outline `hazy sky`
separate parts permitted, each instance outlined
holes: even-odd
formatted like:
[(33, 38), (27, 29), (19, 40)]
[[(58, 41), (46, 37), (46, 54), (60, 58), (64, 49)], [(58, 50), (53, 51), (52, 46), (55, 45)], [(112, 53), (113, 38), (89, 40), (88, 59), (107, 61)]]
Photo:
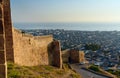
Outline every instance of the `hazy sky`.
[(13, 22), (120, 22), (120, 0), (11, 0), (11, 2), (12, 18)]

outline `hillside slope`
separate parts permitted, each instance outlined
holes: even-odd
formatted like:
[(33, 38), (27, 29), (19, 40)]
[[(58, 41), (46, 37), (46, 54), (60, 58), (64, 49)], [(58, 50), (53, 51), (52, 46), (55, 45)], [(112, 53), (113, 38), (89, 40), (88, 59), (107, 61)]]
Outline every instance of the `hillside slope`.
[(69, 68), (67, 65), (68, 64), (65, 64), (63, 65), (64, 69), (60, 69), (50, 66), (45, 65), (47, 66), (43, 65), (45, 66), (39, 66), (29, 67), (16, 65), (12, 63), (8, 63), (8, 78), (81, 78), (80, 75), (79, 75), (70, 69)]

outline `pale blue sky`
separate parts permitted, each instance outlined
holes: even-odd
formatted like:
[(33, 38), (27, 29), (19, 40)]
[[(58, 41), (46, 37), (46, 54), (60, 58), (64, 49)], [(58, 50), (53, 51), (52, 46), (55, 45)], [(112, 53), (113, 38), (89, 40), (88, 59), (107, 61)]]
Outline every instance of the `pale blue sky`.
[(120, 22), (120, 0), (11, 0), (11, 2), (12, 18), (13, 22)]

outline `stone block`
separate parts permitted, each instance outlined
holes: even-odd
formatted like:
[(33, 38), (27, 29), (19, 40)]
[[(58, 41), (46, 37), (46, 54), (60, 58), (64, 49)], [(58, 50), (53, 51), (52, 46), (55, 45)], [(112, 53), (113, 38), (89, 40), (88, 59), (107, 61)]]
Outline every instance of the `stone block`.
[(7, 48), (6, 50), (6, 54), (7, 58), (6, 56), (7, 61), (15, 62), (14, 61), (14, 57), (13, 48)]
[(75, 50), (70, 50), (70, 62), (73, 63), (79, 63), (79, 51)]
[(2, 35), (0, 35), (0, 50), (4, 50), (4, 39)]
[(13, 44), (13, 43), (9, 41), (10, 42), (6, 42), (6, 48), (12, 48)]
[[(5, 29), (5, 33), (6, 32), (8, 33), (5, 35), (10, 36), (12, 35), (12, 30), (11, 32), (12, 28), (8, 28), (10, 29)], [(9, 34), (8, 32), (9, 30)], [(6, 27), (5, 26), (5, 28), (6, 28)]]
[(7, 74), (6, 76), (6, 66), (4, 65), (0, 65), (0, 78), (6, 78)]
[(5, 62), (5, 56), (4, 51), (0, 51), (0, 64), (4, 64)]
[(0, 18), (2, 18), (2, 7), (0, 5)]
[[(2, 23), (2, 20), (0, 20), (0, 34), (3, 34), (3, 23)], [(1, 14), (0, 14), (1, 15)], [(1, 19), (1, 18), (0, 18)]]

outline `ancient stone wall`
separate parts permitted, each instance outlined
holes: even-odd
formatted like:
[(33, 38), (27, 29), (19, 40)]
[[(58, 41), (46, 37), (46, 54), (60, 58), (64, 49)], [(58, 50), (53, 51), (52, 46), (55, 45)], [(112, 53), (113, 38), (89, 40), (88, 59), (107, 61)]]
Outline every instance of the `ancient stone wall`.
[(79, 51), (75, 50), (70, 50), (70, 58), (69, 58), (72, 64), (73, 63), (79, 63)]
[(60, 68), (62, 68), (61, 50), (60, 43), (57, 41), (55, 41), (54, 43), (53, 38), (51, 35), (47, 36), (40, 36), (34, 37), (31, 35), (26, 34), (22, 33), (19, 31), (12, 28), (10, 5), (10, 0), (0, 0), (0, 78), (7, 78), (7, 61), (10, 61), (16, 63), (20, 65), (28, 66), (45, 65), (52, 65), (56, 66)]
[(58, 40), (54, 40), (52, 43), (51, 48), (50, 46), (51, 50), (52, 54), (51, 52), (52, 55), (52, 65), (57, 67), (62, 68), (62, 58), (61, 49), (60, 42)]
[(84, 62), (82, 63), (86, 62), (84, 54), (84, 51), (74, 50), (66, 50), (62, 52), (62, 58), (64, 63), (77, 63)]
[(13, 35), (14, 33), (13, 37), (14, 45), (14, 55), (15, 63), (19, 64), (20, 65), (28, 66), (43, 65), (48, 65), (49, 63), (48, 49), (50, 44), (52, 43), (53, 39), (53, 37), (51, 35), (47, 36), (38, 36), (34, 37), (31, 35), (26, 34), (22, 33), (21, 32), (17, 30), (13, 30)]
[(69, 50), (65, 50), (63, 51), (62, 52), (62, 59), (63, 63), (69, 63), (70, 54)]
[(84, 51), (79, 51), (79, 62), (83, 63), (87, 62), (85, 58), (85, 54)]
[(4, 20), (5, 22), (4, 15), (4, 7), (3, 9), (4, 5), (4, 1), (2, 0), (0, 0), (0, 78), (7, 78), (7, 71), (6, 58), (6, 50), (5, 45), (6, 47), (5, 42), (5, 33)]
[(3, 11), (4, 15), (4, 25), (5, 31), (4, 29), (5, 33), (5, 39), (6, 43), (5, 41), (6, 47), (6, 53), (7, 59), (6, 57), (7, 61), (9, 61), (14, 62), (14, 58), (13, 45), (13, 39), (12, 28), (11, 15), (10, 2), (10, 0), (3, 0), (3, 5), (4, 13)]

